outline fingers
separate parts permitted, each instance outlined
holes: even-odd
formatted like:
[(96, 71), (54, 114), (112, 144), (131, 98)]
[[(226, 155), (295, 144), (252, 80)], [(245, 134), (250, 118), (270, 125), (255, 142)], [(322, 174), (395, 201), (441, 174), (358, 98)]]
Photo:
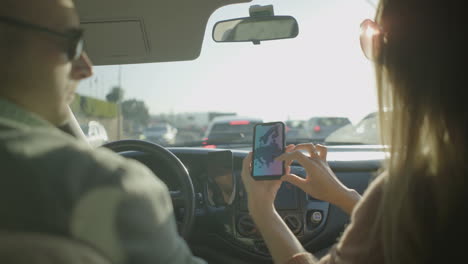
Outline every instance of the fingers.
[(290, 167), (293, 161), (292, 160), (288, 162), (285, 162), (285, 174), (290, 174), (291, 170), (291, 167)]
[(294, 174), (285, 174), (280, 180), (288, 182), (302, 189), (305, 183), (306, 185), (306, 180)]
[(297, 150), (295, 150), (295, 151), (287, 153), (285, 153), (276, 158), (276, 160), (281, 161), (285, 161), (285, 163), (290, 165), (294, 160), (298, 161), (302, 166), (306, 166), (307, 162), (309, 161), (307, 157), (301, 152)]
[(319, 154), (320, 159), (321, 159), (326, 162), (327, 160), (327, 154), (328, 150), (327, 147), (326, 147), (322, 145), (319, 144), (315, 145), (315, 146)]
[(327, 152), (328, 152), (326, 147), (322, 145), (318, 144), (315, 145), (311, 143), (308, 143), (304, 144), (300, 144), (296, 145), (295, 150), (307, 150), (311, 158), (318, 158), (326, 162), (327, 156)]
[(294, 144), (291, 144), (287, 146), (285, 150), (285, 152), (290, 152), (294, 150), (295, 146)]
[[(286, 171), (285, 174), (289, 174), (290, 170), (290, 165), (291, 165), (293, 161), (292, 160), (288, 162), (285, 162)], [(293, 144), (291, 144), (287, 146), (285, 152), (288, 153), (293, 151), (295, 147), (295, 145)]]
[(244, 158), (243, 163), (243, 172), (246, 173), (250, 173), (251, 166), (252, 160), (252, 154), (253, 156), (252, 152), (248, 152), (250, 153)]
[(314, 144), (310, 143), (306, 143), (304, 144), (300, 144), (296, 145), (295, 150), (306, 150), (309, 154), (311, 158), (318, 158), (319, 156), (316, 148)]
[[(295, 145), (293, 144), (291, 144), (287, 146), (285, 150), (285, 153), (288, 153), (294, 151)], [(289, 162), (291, 163), (287, 163), (284, 165), (288, 166), (293, 162)]]

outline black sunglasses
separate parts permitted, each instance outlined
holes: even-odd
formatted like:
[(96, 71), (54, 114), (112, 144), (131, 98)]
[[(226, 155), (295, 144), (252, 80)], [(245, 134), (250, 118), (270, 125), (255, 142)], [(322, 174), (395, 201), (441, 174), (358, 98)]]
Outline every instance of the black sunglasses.
[(84, 31), (81, 29), (75, 28), (77, 29), (71, 29), (66, 32), (61, 32), (55, 31), (45, 27), (28, 23), (24, 21), (13, 18), (2, 16), (0, 16), (0, 22), (14, 26), (23, 28), (25, 29), (34, 30), (47, 33), (52, 35), (66, 39), (68, 46), (66, 50), (67, 55), (69, 60), (72, 61), (79, 59), (82, 55), (84, 43), (83, 36)]

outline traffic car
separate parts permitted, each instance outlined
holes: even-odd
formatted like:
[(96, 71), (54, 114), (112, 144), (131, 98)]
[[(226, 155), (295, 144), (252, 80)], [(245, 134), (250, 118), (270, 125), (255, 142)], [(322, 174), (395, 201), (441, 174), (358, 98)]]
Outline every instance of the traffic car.
[(286, 140), (289, 142), (296, 142), (301, 141), (310, 140), (312, 136), (309, 130), (307, 125), (307, 121), (303, 120), (288, 120), (284, 122), (286, 126)]
[(142, 137), (141, 135), (140, 139), (145, 140), (164, 145), (171, 145), (175, 144), (178, 131), (177, 128), (174, 127), (168, 123), (162, 123), (160, 124), (154, 125), (147, 128), (143, 130)]
[[(253, 124), (258, 122), (306, 118), (312, 112), (323, 118), (309, 120), (312, 138), (321, 141), (334, 130), (349, 123), (346, 118), (372, 112), (377, 108), (375, 97), (372, 65), (362, 56), (359, 46), (359, 25), (363, 19), (374, 17), (376, 11), (372, 1), (360, 0), (298, 0), (294, 1), (282, 0), (208, 0), (200, 1), (178, 0), (128, 1), (121, 0), (81, 0), (75, 2), (85, 33), (85, 48), (96, 66), (94, 77), (79, 84), (78, 93), (105, 97), (105, 90), (116, 85), (125, 89), (125, 94), (143, 101), (152, 115), (163, 115), (168, 120), (175, 118), (175, 113), (216, 111), (223, 112), (236, 112), (243, 116), (255, 116), (259, 119), (230, 119), (214, 122), (205, 136), (205, 145), (187, 142), (180, 146), (159, 148), (146, 140), (151, 140), (150, 132), (141, 140), (120, 140), (111, 142), (105, 146), (126, 158), (137, 160), (156, 173), (169, 188), (180, 233), (194, 254), (212, 263), (273, 263), (270, 254), (248, 211), (246, 194), (240, 178), (243, 160), (251, 150), (251, 143), (235, 144), (241, 135), (244, 142), (251, 142)], [(340, 208), (307, 195), (299, 188), (283, 183), (274, 202), (278, 212), (306, 249), (319, 257), (327, 253), (334, 245), (351, 219)], [(369, 146), (353, 142), (353, 147), (339, 145), (329, 147), (327, 158), (332, 169), (343, 184), (362, 194), (380, 168), (385, 155), (379, 146)], [(207, 154), (227, 150), (232, 154), (221, 163), (232, 165), (229, 174), (236, 183), (231, 204), (219, 206), (210, 201), (208, 193), (213, 194), (207, 176), (216, 164)], [(262, 20), (260, 30), (250, 30), (243, 38), (238, 30), (235, 37), (216, 38), (236, 26), (228, 21)], [(292, 163), (291, 172), (300, 176), (306, 175), (304, 169), (297, 163)], [(291, 16), (287, 23), (278, 23), (278, 16)], [(343, 116), (336, 120), (325, 116), (337, 112)], [(144, 118), (138, 118), (135, 123), (146, 122)], [(237, 138), (226, 137), (233, 133)]]
[(88, 142), (91, 146), (96, 147), (101, 146), (106, 143), (109, 142), (109, 138), (106, 129), (102, 124), (97, 121), (90, 121), (87, 123), (83, 124), (80, 126), (82, 130), (85, 135)]
[(338, 129), (332, 133), (325, 139), (325, 143), (340, 144), (361, 144), (376, 145), (380, 144), (379, 120), (377, 111), (367, 115), (355, 125), (349, 124), (345, 126)]
[(311, 117), (307, 123), (308, 129), (311, 134), (311, 140), (317, 142), (322, 142), (332, 133), (338, 129), (344, 126), (351, 124), (351, 121), (346, 117)]
[(229, 116), (220, 116), (213, 119), (208, 126), (202, 144), (205, 148), (208, 147), (213, 147), (217, 145), (231, 145), (238, 144), (245, 145), (251, 145), (253, 142), (253, 134), (255, 125), (263, 122), (262, 119), (249, 117)]

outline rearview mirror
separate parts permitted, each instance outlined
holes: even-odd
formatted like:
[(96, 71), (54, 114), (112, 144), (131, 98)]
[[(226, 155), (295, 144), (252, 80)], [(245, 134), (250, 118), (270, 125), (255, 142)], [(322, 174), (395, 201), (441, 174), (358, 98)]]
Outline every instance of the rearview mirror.
[(256, 17), (250, 17), (240, 18), (222, 21), (216, 23), (213, 29), (213, 39), (217, 42), (252, 42), (255, 44), (260, 44), (260, 41), (295, 38), (298, 35), (299, 29), (296, 19), (290, 16), (258, 16)]

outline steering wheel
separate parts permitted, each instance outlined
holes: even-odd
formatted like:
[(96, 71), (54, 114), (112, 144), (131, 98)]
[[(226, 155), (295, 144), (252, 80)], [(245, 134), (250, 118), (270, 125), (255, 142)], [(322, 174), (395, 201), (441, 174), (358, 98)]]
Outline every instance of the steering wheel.
[(180, 184), (182, 190), (178, 191), (171, 191), (170, 193), (175, 213), (177, 209), (183, 208), (183, 219), (177, 222), (179, 233), (184, 239), (188, 238), (191, 232), (193, 225), (195, 213), (195, 193), (191, 178), (190, 177), (188, 171), (183, 163), (171, 152), (165, 148), (157, 144), (139, 140), (121, 140), (108, 143), (103, 146), (117, 153), (120, 153), (130, 151), (136, 151), (145, 153), (150, 155), (156, 159), (165, 163), (164, 165), (168, 167)]

